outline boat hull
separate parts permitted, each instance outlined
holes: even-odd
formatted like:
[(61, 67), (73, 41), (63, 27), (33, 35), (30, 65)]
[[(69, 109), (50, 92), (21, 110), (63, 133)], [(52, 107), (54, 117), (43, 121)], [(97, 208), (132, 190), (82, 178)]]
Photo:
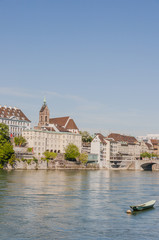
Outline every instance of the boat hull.
[(146, 202), (146, 203), (134, 206), (130, 206), (133, 210), (134, 211), (140, 211), (151, 208), (153, 207), (156, 201), (157, 200), (151, 200), (153, 201)]

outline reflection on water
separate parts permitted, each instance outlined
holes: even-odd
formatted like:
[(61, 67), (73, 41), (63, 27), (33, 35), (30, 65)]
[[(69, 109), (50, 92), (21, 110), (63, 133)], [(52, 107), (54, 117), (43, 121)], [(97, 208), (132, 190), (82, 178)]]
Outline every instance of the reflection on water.
[[(43, 170), (40, 171), (29, 170), (25, 171), (0, 171), (0, 239), (5, 240), (36, 239), (40, 240), (51, 239), (128, 239), (158, 239), (159, 229), (159, 203), (159, 172), (153, 172), (115, 171), (98, 170), (94, 171), (64, 170), (47, 171)], [(156, 198), (157, 202), (154, 209), (130, 215), (126, 214), (126, 210), (133, 205), (151, 200)]]

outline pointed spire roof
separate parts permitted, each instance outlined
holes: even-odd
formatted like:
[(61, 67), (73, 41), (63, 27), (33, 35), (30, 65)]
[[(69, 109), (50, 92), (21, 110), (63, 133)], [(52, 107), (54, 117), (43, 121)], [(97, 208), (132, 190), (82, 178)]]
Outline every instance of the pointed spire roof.
[(43, 102), (45, 106), (46, 104), (46, 98), (44, 96), (44, 102)]
[(47, 106), (46, 102), (46, 98), (44, 97), (43, 105), (42, 106), (40, 112), (43, 112), (44, 110)]

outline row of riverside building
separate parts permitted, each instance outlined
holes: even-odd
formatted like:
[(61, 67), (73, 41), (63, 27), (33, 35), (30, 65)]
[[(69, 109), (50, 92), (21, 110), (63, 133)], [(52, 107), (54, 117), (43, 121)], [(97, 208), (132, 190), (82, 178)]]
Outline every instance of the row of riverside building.
[(4, 123), (9, 126), (10, 137), (13, 138), (17, 136), (23, 136), (27, 141), (27, 147), (32, 149), (32, 153), (33, 151), (35, 157), (42, 157), (44, 152), (48, 150), (49, 151), (59, 153), (64, 153), (66, 146), (70, 143), (74, 143), (79, 149), (81, 151), (82, 144), (81, 135), (79, 134), (79, 130), (75, 123), (73, 119), (68, 116), (66, 117), (50, 118), (50, 112), (46, 103), (45, 98), (43, 104), (39, 112), (39, 120), (38, 125), (31, 129), (31, 122), (20, 109), (14, 107), (0, 106), (0, 123)]
[(159, 154), (159, 138), (154, 140), (154, 137), (148, 138), (137, 138), (130, 136), (123, 135), (115, 133), (112, 133), (105, 137), (100, 133), (95, 134), (94, 138), (90, 144), (82, 144), (82, 138), (78, 128), (74, 121), (71, 117), (67, 116), (66, 117), (50, 118), (50, 112), (45, 99), (39, 113), (39, 120), (38, 125), (31, 129), (31, 122), (21, 110), (15, 107), (0, 106), (0, 122), (5, 124), (9, 126), (10, 137), (13, 138), (16, 136), (23, 136), (27, 141), (27, 147), (32, 148), (35, 157), (42, 157), (44, 152), (47, 150), (53, 152), (64, 153), (66, 147), (69, 143), (73, 143), (78, 147), (80, 152), (87, 152), (89, 155), (89, 159), (94, 161), (98, 163), (101, 167), (113, 168), (114, 167), (120, 167), (124, 164), (127, 164), (132, 161), (140, 158), (140, 154), (144, 152), (154, 153)]

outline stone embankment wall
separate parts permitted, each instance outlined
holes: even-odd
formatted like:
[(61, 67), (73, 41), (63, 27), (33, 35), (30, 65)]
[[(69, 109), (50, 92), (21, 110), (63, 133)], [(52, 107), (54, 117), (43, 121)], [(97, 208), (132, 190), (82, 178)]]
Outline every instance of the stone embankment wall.
[(99, 166), (95, 164), (86, 164), (88, 165), (81, 164), (77, 164), (79, 163), (63, 160), (53, 160), (47, 161), (49, 162), (42, 160), (38, 160), (36, 163), (34, 160), (29, 163), (26, 162), (28, 161), (15, 161), (15, 163), (11, 166), (10, 164), (6, 164), (8, 165), (4, 167), (4, 169), (9, 170), (45, 170), (62, 169), (99, 169)]

